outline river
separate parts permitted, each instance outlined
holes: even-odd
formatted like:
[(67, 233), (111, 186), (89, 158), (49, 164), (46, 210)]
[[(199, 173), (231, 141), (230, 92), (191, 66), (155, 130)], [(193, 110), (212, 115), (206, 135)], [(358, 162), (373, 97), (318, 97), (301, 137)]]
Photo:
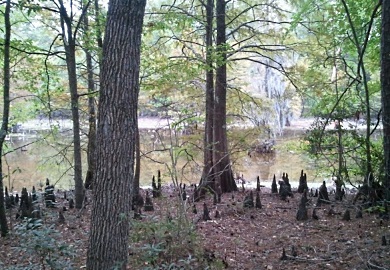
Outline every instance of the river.
[[(5, 156), (3, 169), (5, 174), (4, 183), (10, 190), (12, 186), (15, 193), (26, 187), (30, 190), (33, 185), (38, 189), (43, 187), (47, 177), (58, 189), (72, 189), (74, 185), (73, 180), (71, 136), (71, 121), (67, 120), (56, 121), (51, 123), (56, 125), (60, 134), (58, 138), (54, 140), (52, 138), (42, 139), (42, 135), (50, 129), (50, 123), (43, 120), (34, 120), (19, 126), (19, 132), (10, 136), (7, 141), (9, 153)], [(234, 172), (245, 179), (249, 183), (255, 183), (258, 175), (264, 185), (270, 185), (274, 174), (279, 180), (283, 173), (289, 173), (291, 183), (297, 182), (302, 169), (307, 173), (309, 184), (322, 182), (325, 176), (318, 173), (315, 164), (305, 155), (287, 147), (291, 143), (296, 144), (305, 130), (308, 126), (308, 119), (304, 122), (300, 121), (292, 122), (291, 126), (285, 129), (284, 136), (276, 138), (276, 149), (274, 154), (266, 154), (242, 155), (238, 160), (234, 160), (233, 165)], [(154, 131), (158, 129), (163, 130), (169, 120), (153, 118), (140, 119), (139, 125), (141, 130), (141, 141), (143, 152), (143, 157), (141, 161), (141, 186), (150, 186), (152, 177), (160, 170), (165, 183), (170, 183), (174, 167), (167, 151), (159, 151), (164, 147)], [(179, 159), (176, 167), (179, 181), (198, 183), (202, 167), (197, 163)], [(82, 148), (86, 148), (85, 135), (84, 137)], [(84, 163), (83, 174), (87, 171)], [(82, 157), (85, 161), (85, 151)]]

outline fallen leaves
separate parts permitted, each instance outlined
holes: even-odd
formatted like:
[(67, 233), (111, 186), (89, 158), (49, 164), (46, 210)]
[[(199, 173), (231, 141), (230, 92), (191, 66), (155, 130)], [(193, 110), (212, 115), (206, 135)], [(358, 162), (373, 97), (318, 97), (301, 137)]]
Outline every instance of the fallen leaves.
[[(350, 221), (343, 221), (341, 215), (327, 215), (327, 209), (317, 209), (318, 220), (310, 218), (304, 222), (296, 220), (296, 213), (300, 198), (296, 196), (290, 198), (289, 202), (281, 201), (279, 197), (262, 188), (263, 192), (261, 196), (262, 209), (250, 208), (244, 208), (242, 203), (246, 193), (238, 192), (234, 193), (235, 203), (223, 202), (214, 206), (212, 196), (198, 203), (198, 211), (194, 214), (189, 201), (186, 213), (189, 221), (196, 225), (196, 232), (204, 249), (209, 251), (210, 259), (220, 259), (223, 263), (223, 268), (230, 269), (265, 269), (269, 270), (286, 269), (362, 269), (369, 267), (380, 269), (389, 269), (390, 261), (390, 245), (382, 246), (382, 235), (387, 236), (390, 240), (390, 225), (388, 220), (379, 221), (376, 215), (364, 213), (363, 218), (357, 219), (352, 212)], [(66, 224), (55, 224), (58, 214), (53, 208), (53, 215), (48, 214), (44, 222), (54, 225), (61, 235), (61, 240), (74, 248), (77, 253), (74, 263), (75, 269), (85, 269), (89, 225), (90, 208), (83, 212), (82, 217), (78, 218), (78, 211), (73, 209), (64, 213)], [(164, 189), (163, 198), (153, 199), (155, 211), (143, 213), (145, 219), (166, 219), (166, 213), (177, 213), (177, 200), (164, 198), (176, 197), (174, 189)], [(11, 267), (19, 263), (22, 257), (17, 251), (18, 241), (17, 237), (11, 234), (10, 238), (2, 239), (1, 245), (0, 262), (7, 267)], [(202, 211), (199, 210), (204, 201), (209, 206), (211, 221), (201, 221)], [(344, 212), (348, 202), (334, 204), (334, 212)], [(284, 247), (287, 260), (280, 260)], [(310, 211), (314, 207), (313, 201), (308, 204)], [(218, 209), (221, 217), (215, 218), (215, 213)], [(27, 262), (34, 262), (35, 258), (26, 258)]]

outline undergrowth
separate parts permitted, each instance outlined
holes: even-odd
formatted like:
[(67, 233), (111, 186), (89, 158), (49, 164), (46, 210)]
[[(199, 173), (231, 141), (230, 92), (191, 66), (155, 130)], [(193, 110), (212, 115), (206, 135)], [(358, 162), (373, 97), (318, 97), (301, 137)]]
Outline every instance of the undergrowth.
[[(195, 229), (195, 225), (179, 214), (175, 217), (168, 212), (165, 217), (157, 216), (143, 216), (142, 220), (135, 220), (131, 222), (130, 251), (129, 265), (136, 269), (150, 270), (155, 269), (163, 270), (168, 269), (222, 269), (222, 263), (217, 260), (210, 261), (205, 255), (197, 234)], [(180, 209), (179, 205), (176, 209)]]
[(34, 270), (36, 269), (43, 270), (47, 269), (58, 270), (74, 269), (72, 262), (75, 256), (74, 252), (72, 250), (61, 238), (60, 232), (54, 229), (53, 225), (49, 226), (43, 223), (41, 219), (25, 218), (20, 224), (16, 225), (13, 234), (19, 242), (17, 247), (14, 248), (20, 256), (14, 265), (7, 268), (9, 270), (19, 269)]

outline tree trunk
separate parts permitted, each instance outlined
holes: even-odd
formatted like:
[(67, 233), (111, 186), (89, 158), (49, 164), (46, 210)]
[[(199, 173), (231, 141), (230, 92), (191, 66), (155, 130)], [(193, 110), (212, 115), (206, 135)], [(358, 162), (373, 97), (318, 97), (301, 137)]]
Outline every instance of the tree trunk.
[(76, 55), (76, 49), (75, 38), (72, 31), (72, 23), (71, 18), (67, 13), (62, 1), (60, 1), (61, 7), (60, 11), (61, 19), (63, 40), (66, 54), (67, 71), (68, 71), (69, 88), (71, 99), (71, 107), (73, 126), (73, 143), (74, 165), (75, 198), (75, 208), (81, 209), (83, 204), (84, 196), (84, 189), (82, 175), (82, 166), (81, 151), (80, 132), (79, 109), (78, 97), (77, 82)]
[[(88, 101), (89, 125), (88, 137), (87, 156), (87, 162), (88, 166), (87, 170), (85, 183), (84, 185), (87, 190), (93, 186), (93, 177), (96, 169), (94, 152), (96, 147), (96, 123), (95, 100), (94, 94), (95, 90), (94, 75), (92, 62), (92, 58), (90, 50), (88, 46), (84, 49), (86, 56), (87, 73), (88, 87), (88, 94), (89, 92)], [(87, 12), (84, 17), (84, 32), (87, 33), (89, 32), (89, 24)], [(88, 45), (88, 37), (86, 37), (86, 42)]]
[[(343, 173), (346, 169), (344, 165), (344, 159), (343, 157), (344, 153), (343, 149), (342, 130), (342, 125), (340, 124), (337, 126), (338, 146), (338, 171), (337, 178), (335, 181), (336, 188), (335, 195), (335, 199), (341, 201), (343, 197), (342, 190), (343, 179), (344, 177)], [(341, 123), (341, 119), (338, 119), (339, 123), (340, 123)]]
[(137, 107), (139, 87), (139, 73), (142, 26), (145, 9), (146, 0), (132, 0), (128, 1), (110, 0), (109, 5), (103, 50), (103, 59), (101, 73), (101, 87), (100, 91), (97, 133), (96, 163), (97, 167), (94, 183), (93, 207), (91, 218), (91, 226), (87, 258), (87, 269), (126, 269), (128, 253), (129, 224), (131, 205), (131, 194), (133, 187), (135, 146), (137, 127)]
[(390, 0), (382, 0), (382, 24), (381, 29), (382, 33), (381, 40), (381, 86), (382, 114), (382, 118), (384, 138), (383, 142), (384, 152), (384, 167), (385, 177), (384, 181), (385, 191), (385, 197), (387, 201), (390, 201), (390, 75), (389, 77), (390, 71), (390, 17), (388, 16), (390, 13)]
[(226, 50), (226, 31), (225, 14), (226, 4), (225, 0), (217, 0), (216, 5), (216, 14), (217, 36), (216, 42), (218, 55), (216, 74), (214, 108), (214, 142), (213, 163), (215, 167), (215, 173), (217, 178), (216, 183), (217, 187), (219, 184), (222, 193), (227, 192), (236, 191), (237, 187), (233, 177), (230, 161), (227, 142), (226, 104), (227, 86), (227, 78), (226, 61), (227, 57)]
[(5, 28), (4, 47), (4, 51), (3, 88), (3, 108), (2, 123), (0, 133), (0, 218), (1, 236), (4, 237), (8, 234), (8, 227), (5, 209), (4, 200), (4, 191), (2, 161), (4, 141), (6, 136), (8, 132), (8, 127), (10, 104), (10, 98), (9, 94), (10, 88), (10, 40), (11, 32), (10, 13), (10, 9), (11, 1), (7, 0), (4, 14)]
[[(212, 55), (213, 47), (213, 27), (214, 5), (214, 0), (208, 0), (206, 6), (206, 14), (207, 18), (206, 25), (206, 61), (207, 65), (206, 76), (206, 93), (205, 108), (206, 112), (204, 140), (204, 166), (202, 174), (200, 186), (204, 187), (208, 187), (209, 185), (212, 189), (216, 188), (211, 184), (214, 182), (213, 171), (213, 121), (214, 99), (214, 75)], [(202, 193), (205, 191), (201, 191)]]
[(100, 65), (102, 60), (101, 53), (102, 53), (101, 51), (103, 46), (102, 33), (101, 15), (100, 13), (99, 0), (95, 0), (94, 3), (95, 15), (96, 33), (97, 44), (99, 49), (101, 49), (98, 53), (99, 65)]

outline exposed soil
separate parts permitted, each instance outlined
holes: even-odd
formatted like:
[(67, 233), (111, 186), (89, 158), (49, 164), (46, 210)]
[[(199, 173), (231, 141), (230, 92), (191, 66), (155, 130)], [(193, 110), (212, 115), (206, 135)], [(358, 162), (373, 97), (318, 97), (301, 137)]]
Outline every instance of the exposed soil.
[[(177, 261), (178, 257), (187, 258), (190, 252), (194, 252), (193, 256), (201, 258), (203, 265), (196, 260), (189, 264), (194, 268), (184, 267), (179, 269), (203, 269), (206, 262), (212, 265), (210, 269), (335, 269), (390, 269), (390, 224), (388, 219), (379, 218), (378, 214), (365, 211), (362, 218), (356, 218), (357, 206), (351, 203), (353, 195), (349, 194), (344, 201), (321, 206), (317, 210), (318, 220), (312, 218), (312, 211), (318, 199), (310, 196), (307, 205), (309, 218), (305, 221), (297, 221), (296, 217), (301, 195), (294, 191), (294, 197), (282, 201), (278, 194), (271, 194), (269, 188), (262, 188), (260, 194), (262, 208), (243, 208), (243, 201), (249, 190), (223, 195), (221, 203), (214, 205), (212, 195), (196, 204), (197, 214), (193, 214), (193, 206), (188, 200), (184, 205), (191, 228), (196, 228), (192, 233), (198, 236), (198, 245), (179, 232), (178, 234), (161, 225), (164, 231), (159, 236), (156, 231), (160, 227), (150, 228), (159, 221), (178, 224), (176, 214), (180, 212), (177, 205), (179, 193), (172, 188), (164, 187), (161, 198), (153, 198), (154, 212), (142, 212), (142, 220), (136, 222), (133, 229), (129, 269), (169, 269), (152, 265), (161, 265), (168, 260)], [(68, 207), (68, 201), (61, 198), (63, 193), (58, 193), (57, 198), (58, 206), (54, 209), (42, 208), (45, 215), (42, 222), (60, 232), (57, 236), (51, 235), (58, 243), (67, 243), (77, 255), (67, 262), (70, 269), (80, 269), (85, 267), (89, 226), (90, 204), (83, 210), (69, 209), (64, 212), (65, 223), (60, 223), (58, 213), (62, 206)], [(52, 269), (42, 260), (43, 256), (34, 241), (42, 236), (36, 235), (27, 239), (14, 229), (9, 237), (1, 239), (0, 269), (12, 269), (16, 266), (26, 269)], [(146, 244), (150, 244), (151, 239), (155, 241), (163, 241), (165, 245), (160, 246), (163, 250), (155, 249), (154, 260), (144, 254), (151, 250), (145, 249)], [(203, 202), (207, 205), (210, 212), (211, 220), (203, 222)], [(348, 208), (351, 213), (351, 221), (342, 220), (343, 214)], [(16, 210), (12, 210), (12, 227), (21, 222), (14, 219)], [(152, 231), (155, 235), (144, 236)], [(330, 207), (334, 214), (328, 214)], [(221, 217), (215, 217), (217, 210)], [(58, 250), (50, 250), (55, 255)], [(282, 259), (283, 248), (286, 254)], [(332, 194), (329, 200), (334, 200)], [(177, 227), (172, 226), (174, 231)], [(38, 233), (43, 230), (37, 229)]]

